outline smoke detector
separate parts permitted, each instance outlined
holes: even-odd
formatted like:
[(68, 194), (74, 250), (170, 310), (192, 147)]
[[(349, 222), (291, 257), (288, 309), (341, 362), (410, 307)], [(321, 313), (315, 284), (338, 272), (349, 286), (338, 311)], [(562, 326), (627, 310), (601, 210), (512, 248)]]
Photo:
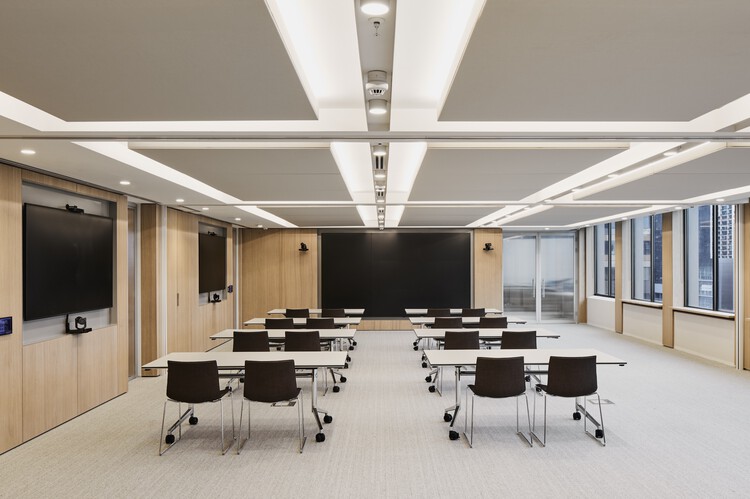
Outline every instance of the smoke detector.
[(389, 86), (387, 80), (387, 72), (376, 70), (374, 71), (368, 71), (367, 76), (366, 89), (370, 97), (382, 97), (388, 90)]

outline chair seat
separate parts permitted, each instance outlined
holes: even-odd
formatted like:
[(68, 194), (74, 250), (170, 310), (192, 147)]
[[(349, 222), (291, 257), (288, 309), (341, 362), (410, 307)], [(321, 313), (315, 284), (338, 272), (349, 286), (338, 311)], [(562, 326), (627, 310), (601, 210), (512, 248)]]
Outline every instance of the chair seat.
[(285, 401), (294, 399), (299, 397), (301, 390), (301, 388), (297, 388), (294, 396), (286, 398), (270, 397), (257, 397), (253, 398), (245, 397), (246, 399), (254, 402), (273, 403)]

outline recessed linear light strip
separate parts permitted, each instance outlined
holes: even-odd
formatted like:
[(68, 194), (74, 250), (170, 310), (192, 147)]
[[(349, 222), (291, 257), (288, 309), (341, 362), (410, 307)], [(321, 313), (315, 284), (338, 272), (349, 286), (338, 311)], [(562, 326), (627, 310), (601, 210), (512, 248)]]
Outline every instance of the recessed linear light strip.
[[(242, 201), (191, 177), (147, 157), (130, 150), (125, 143), (107, 143), (99, 142), (95, 143), (75, 142), (75, 144), (145, 172), (186, 188), (226, 204), (233, 205)], [(297, 227), (287, 221), (256, 207), (250, 206), (245, 206), (240, 209), (288, 228)]]

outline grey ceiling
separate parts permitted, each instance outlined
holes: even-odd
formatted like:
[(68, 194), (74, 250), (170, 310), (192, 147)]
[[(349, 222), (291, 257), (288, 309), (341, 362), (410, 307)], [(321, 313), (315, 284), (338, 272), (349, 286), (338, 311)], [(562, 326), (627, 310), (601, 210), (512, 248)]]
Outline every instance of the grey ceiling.
[(539, 190), (539, 185), (549, 185), (587, 168), (619, 152), (611, 150), (542, 150), (482, 149), (478, 150), (460, 149), (428, 149), (411, 193), (410, 201), (455, 200), (519, 200)]
[(220, 149), (202, 150), (184, 149), (180, 150), (146, 149), (137, 151), (244, 201), (293, 201), (297, 200), (312, 201), (352, 201), (330, 150), (326, 149)]
[(689, 120), (746, 94), (750, 88), (750, 23), (750, 3), (745, 0), (616, 0), (548, 2), (521, 0), (488, 0), (462, 59), (440, 117), (443, 121), (614, 121)]
[(203, 0), (132, 0), (124, 2), (94, 2), (83, 0), (3, 0), (0, 10), (0, 59), (3, 74), (0, 80), (0, 90), (68, 121), (275, 120), (316, 118), (264, 2), (260, 0), (207, 2)]
[(488, 208), (484, 207), (430, 207), (410, 206), (405, 209), (399, 225), (400, 227), (417, 226), (464, 226), (497, 210), (497, 207)]

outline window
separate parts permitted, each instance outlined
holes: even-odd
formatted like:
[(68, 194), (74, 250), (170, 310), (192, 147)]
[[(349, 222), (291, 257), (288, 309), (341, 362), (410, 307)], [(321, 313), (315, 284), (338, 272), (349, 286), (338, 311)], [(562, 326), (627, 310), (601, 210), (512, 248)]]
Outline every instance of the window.
[(595, 226), (594, 230), (595, 256), (595, 294), (612, 297), (615, 297), (615, 223), (608, 223)]
[(733, 312), (733, 288), (734, 250), (733, 241), (734, 209), (733, 205), (703, 205), (685, 210), (685, 272), (686, 300), (687, 306), (720, 311)]
[(632, 233), (632, 254), (632, 299), (656, 302), (662, 302), (662, 214), (633, 219), (631, 223)]

